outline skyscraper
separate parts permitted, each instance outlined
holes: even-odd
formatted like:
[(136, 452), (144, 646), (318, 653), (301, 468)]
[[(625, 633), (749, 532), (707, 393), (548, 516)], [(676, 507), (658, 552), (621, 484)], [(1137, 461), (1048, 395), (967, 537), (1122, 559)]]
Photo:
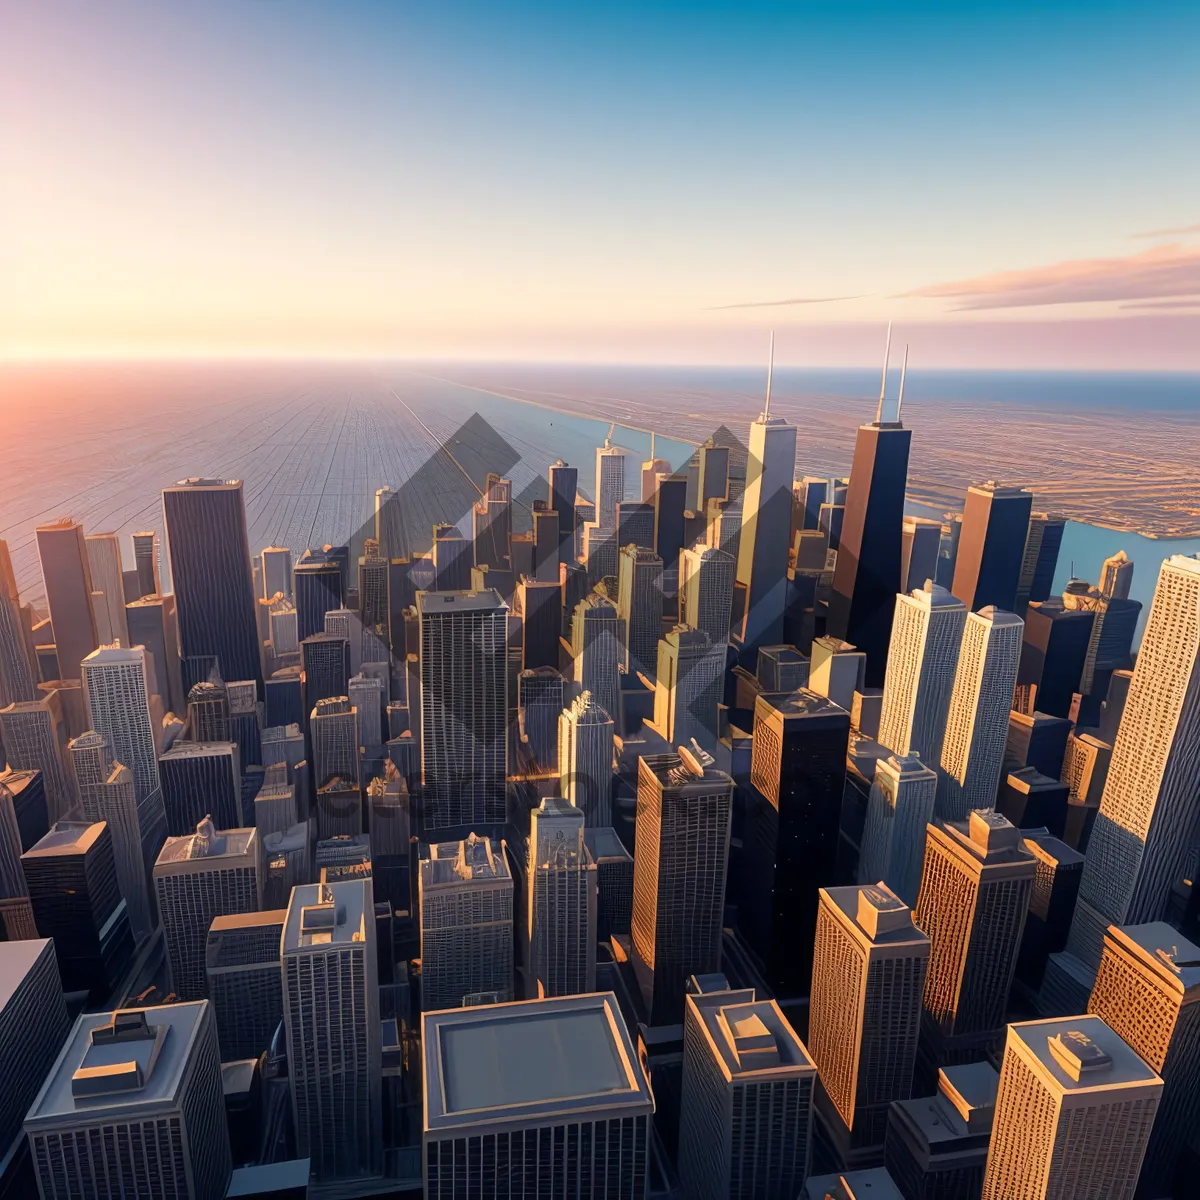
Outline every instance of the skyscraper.
[(281, 941), (287, 915), (285, 909), (217, 916), (213, 919), (206, 936), (206, 971), (209, 997), (214, 1011), (222, 1062), (258, 1057), (267, 1050), (282, 1018)]
[(653, 551), (638, 545), (631, 544), (620, 547), (618, 566), (618, 618), (625, 624), (626, 638), (624, 662), (628, 673), (640, 672), (652, 678), (656, 669), (659, 638), (662, 627), (663, 595), (663, 559)]
[(907, 595), (897, 595), (883, 696), (879, 741), (898, 756), (916, 755), (935, 768), (939, 763), (966, 615), (964, 603), (936, 584), (929, 590), (919, 588)]
[(23, 622), (18, 591), (7, 544), (0, 540), (0, 709), (15, 702), (35, 699), (36, 669), (32, 641)]
[(613, 993), (603, 993), (424, 1013), (421, 1030), (426, 1100), (423, 1139), (425, 1197), (429, 1200), (456, 1200), (461, 1196), (481, 1196), (501, 1185), (509, 1200), (534, 1200), (539, 1195), (577, 1195), (599, 1200), (644, 1200), (647, 1195), (653, 1098)]
[(567, 800), (546, 797), (532, 813), (526, 888), (528, 897), (527, 932), (529, 947), (530, 987), (535, 987), (539, 996), (563, 996), (596, 991), (597, 869), (584, 842), (584, 813)]
[(100, 614), (96, 611), (95, 594), (100, 592), (109, 641), (118, 641), (125, 648), (132, 644), (127, 626), (122, 565), (119, 536), (116, 532), (85, 535), (85, 546), (93, 591), (93, 610), (99, 622)]
[(1062, 1020), (1019, 1022), (1008, 1027), (982, 1196), (984, 1200), (1037, 1200), (1071, 1196), (1102, 1196), (1109, 1200), (1132, 1200), (1162, 1091), (1162, 1079), (1098, 1016), (1077, 1016)]
[(906, 515), (903, 519), (900, 593), (910, 593), (916, 589), (923, 589), (928, 582), (936, 579), (937, 566), (941, 542), (941, 521)]
[(92, 652), (81, 663), (89, 727), (104, 738), (116, 760), (131, 770), (139, 804), (160, 790), (155, 737), (151, 716), (146, 654), (141, 646), (129, 649), (118, 646), (104, 646)]
[(332, 778), (339, 777), (357, 786), (361, 783), (360, 762), (360, 724), (358, 710), (344, 697), (319, 700), (311, 713), (310, 724), (313, 764), (313, 781), (320, 788)]
[(575, 608), (572, 627), (572, 649), (575, 661), (575, 682), (580, 688), (591, 692), (597, 704), (615, 719), (619, 712), (619, 667), (624, 639), (623, 629), (617, 609), (607, 598), (596, 593), (589, 593)]
[(439, 592), (469, 590), (471, 582), (472, 547), (454, 525), (443, 524), (434, 526), (432, 540), (432, 554), (434, 570), (433, 590)]
[(682, 550), (679, 562), (679, 619), (681, 623), (707, 633), (714, 645), (729, 643), (732, 599), (736, 562), (730, 553), (698, 543), (695, 547)]
[(909, 1098), (921, 1022), (922, 1000), (930, 954), (930, 939), (913, 922), (911, 909), (885, 886), (875, 884), (864, 887), (820, 888), (807, 1045), (820, 1076), (815, 1110), (842, 1170), (880, 1164), (890, 1103)]
[(1139, 924), (1163, 918), (1172, 887), (1188, 872), (1189, 853), (1187, 831), (1194, 826), (1200, 803), (1196, 782), (1200, 772), (1200, 692), (1196, 659), (1200, 656), (1200, 560), (1177, 555), (1164, 562), (1119, 727), (1099, 811), (1092, 829), (1067, 952), (1091, 975), (1099, 964), (1105, 931), (1109, 925)]
[(151, 693), (161, 696), (164, 708), (181, 716), (186, 712), (186, 700), (182, 688), (181, 671), (176, 629), (175, 596), (147, 595), (127, 605), (125, 610), (130, 646), (143, 646), (148, 655), (147, 670)]
[(892, 756), (877, 761), (869, 798), (860, 848), (858, 882), (865, 885), (882, 880), (910, 909), (916, 905), (924, 860), (926, 827), (933, 820), (938, 776), (916, 756)]
[(1036, 869), (1034, 857), (1023, 845), (1019, 832), (1002, 816), (993, 812), (972, 811), (965, 822), (939, 821), (929, 825), (925, 861), (915, 920), (930, 938), (931, 952), (925, 991), (922, 1053), (932, 1076), (940, 1066), (982, 1057), (999, 1043)]
[(59, 678), (79, 679), (81, 661), (99, 644), (92, 598), (93, 584), (82, 525), (66, 518), (37, 528), (36, 536), (46, 597), (55, 638), (59, 667)]
[(719, 970), (726, 876), (730, 838), (733, 782), (730, 776), (686, 750), (681, 756), (659, 755), (639, 758), (636, 842), (632, 938), (635, 968), (651, 1025), (678, 1024), (682, 1018), (685, 977)]
[(696, 1200), (737, 1200), (742, 1197), (760, 1197), (764, 1200), (794, 1200), (809, 1170), (812, 1098), (817, 1072), (812, 1058), (773, 1000), (757, 1000), (753, 989), (716, 988), (686, 995), (684, 1025), (684, 1054), (680, 1128), (679, 1171), (686, 1194)]
[[(298, 1153), (309, 1158), (314, 1178), (321, 1180), (377, 1175), (382, 1173), (382, 1075), (376, 939), (372, 889), (370, 880), (297, 886), (291, 894), (282, 941), (284, 1022), (289, 1046), (289, 1077)], [(330, 1062), (339, 1064), (335, 1074), (330, 1074)]]
[(148, 595), (161, 594), (160, 569), (160, 546), (158, 534), (152, 530), (132, 533), (132, 542), (138, 586), (139, 597)]
[(1101, 594), (1107, 599), (1128, 599), (1134, 573), (1134, 561), (1128, 557), (1124, 551), (1120, 550), (1114, 555), (1104, 560), (1099, 587)]
[(499, 1002), (513, 998), (513, 882), (505, 855), (504, 843), (472, 835), (460, 842), (431, 843), (420, 863), (419, 884), (422, 975), (422, 1004), (424, 1011), (460, 1007), (468, 997), (484, 995)]
[(560, 562), (573, 563), (576, 557), (575, 538), (576, 519), (575, 514), (575, 499), (578, 488), (578, 470), (559, 459), (549, 469), (549, 507), (558, 514), (559, 528)]
[(258, 866), (259, 848), (255, 829), (216, 830), (210, 818), (204, 818), (190, 836), (168, 838), (154, 866), (153, 875), (159, 913), (162, 921), (172, 988), (182, 999), (201, 999), (207, 996), (206, 945), (208, 931), (215, 916), (258, 911), (261, 907), (262, 889)]
[[(475, 565), (499, 568), (508, 566), (512, 528), (512, 481), (489, 472), (479, 502), (472, 507), (472, 532)], [(469, 585), (469, 579), (466, 584), (437, 582), (434, 586), (439, 590), (452, 590)], [(435, 540), (434, 549), (436, 558), (439, 546)]]
[(586, 825), (597, 827), (611, 825), (611, 797), (613, 782), (614, 723), (611, 717), (598, 705), (590, 692), (584, 689), (569, 706), (561, 711), (558, 726), (559, 749), (558, 756), (562, 796), (583, 812)]
[(939, 779), (938, 815), (950, 819), (964, 819), (969, 810), (994, 808), (1000, 781), (1022, 642), (1023, 622), (1012, 613), (988, 607), (967, 616), (952, 689), (941, 756), (942, 774)]
[(1052, 598), (1041, 602), (1031, 602), (1024, 612), (1025, 626), (1017, 683), (1021, 688), (1036, 687), (1033, 702), (1037, 711), (1064, 719), (1070, 714), (1074, 692), (1078, 691), (1086, 662), (1095, 615), (1093, 611), (1064, 608), (1061, 600)]
[(615, 532), (617, 525), (617, 507), (625, 498), (626, 484), (625, 475), (626, 453), (623, 449), (612, 445), (610, 439), (606, 437), (604, 446), (596, 449), (595, 462), (596, 511), (595, 519), (602, 531)]
[(1163, 1089), (1138, 1183), (1137, 1196), (1150, 1198), (1171, 1195), (1178, 1163), (1200, 1117), (1200, 1089), (1197, 1085), (1197, 1073), (1200, 1068), (1200, 949), (1163, 921), (1107, 929), (1099, 968), (1087, 1013), (1100, 1018), (1163, 1079)]
[(311, 711), (319, 701), (346, 696), (351, 670), (348, 640), (322, 631), (304, 639), (300, 643), (303, 694), (306, 710)]
[(76, 1021), (24, 1123), (41, 1194), (46, 1197), (154, 1195), (189, 1200), (222, 1200), (230, 1180), (232, 1161), (224, 1109), (221, 1070), (213, 1012), (206, 1002), (82, 1014)]
[[(163, 505), (179, 632), (179, 652), (184, 661), (215, 658), (223, 680), (254, 680), (262, 688), (262, 672), (242, 482), (191, 478), (163, 491)], [(208, 676), (206, 672), (183, 680), (186, 687)]]
[(807, 995), (812, 976), (812, 952), (820, 887), (835, 885), (839, 826), (850, 726), (849, 714), (826, 698), (803, 689), (792, 694), (760, 694), (755, 701), (750, 787), (745, 789), (746, 809), (742, 858), (744, 878), (739, 888), (739, 929), (762, 964), (764, 979), (778, 997), (790, 999)]
[(671, 744), (691, 745), (693, 739), (706, 749), (715, 749), (717, 738), (717, 720), (726, 663), (725, 644), (713, 645), (704, 631), (678, 627), (659, 640), (654, 703), (654, 729)]
[[(858, 429), (830, 600), (828, 632), (859, 647), (867, 656), (867, 685), (874, 687), (883, 685), (896, 593), (905, 589), (902, 575), (904, 506), (911, 432), (901, 425), (899, 403), (894, 420), (884, 421), (884, 391), (887, 369), (886, 359), (876, 420)], [(900, 404), (904, 396), (901, 382)]]
[(653, 547), (663, 562), (663, 588), (667, 596), (676, 596), (678, 589), (679, 557), (686, 543), (685, 530), (685, 513), (687, 509), (688, 476), (684, 474), (658, 474), (653, 497)]
[(585, 826), (584, 841), (597, 868), (597, 884), (598, 896), (596, 937), (600, 943), (607, 944), (614, 934), (630, 934), (633, 904), (634, 878), (633, 859), (612, 827)]
[(559, 662), (559, 642), (562, 626), (561, 588), (556, 574), (554, 582), (541, 582), (522, 577), (516, 589), (515, 601), (517, 613), (521, 618), (522, 669), (527, 671), (543, 668), (556, 668)]
[(305, 550), (293, 569), (292, 594), (297, 614), (298, 638), (302, 640), (325, 631), (325, 614), (342, 606), (342, 576), (340, 564), (320, 551)]
[(478, 592), (419, 592), (416, 600), (420, 630), (420, 713), (421, 765), (427, 800), (427, 828), (440, 828), (503, 821), (507, 764), (507, 607), (494, 589)]
[(63, 750), (66, 740), (61, 704), (55, 692), (35, 700), (17, 702), (0, 711), (0, 742), (4, 747), (9, 767), (21, 770), (35, 770), (41, 773), (51, 822), (64, 817), (74, 802), (74, 790), (64, 766)]
[(971, 611), (979, 611), (989, 606), (1010, 612), (1014, 610), (1029, 526), (1032, 495), (1017, 487), (1006, 487), (990, 481), (968, 489), (951, 590)]
[(790, 543), (792, 495), (797, 429), (781, 417), (770, 415), (770, 370), (768, 374), (766, 404), (758, 419), (751, 424), (739, 539), (736, 581), (747, 590), (740, 628), (735, 630), (735, 639), (749, 660), (743, 664), (750, 670), (760, 645), (783, 643), (783, 618), (786, 605), (788, 548)]
[(111, 834), (105, 822), (60, 821), (21, 858), (38, 933), (54, 939), (64, 991), (87, 991), (93, 1002), (107, 996), (126, 968), (134, 948), (125, 901), (121, 896), (117, 880)]
[(1025, 606), (1031, 602), (1044, 602), (1050, 595), (1066, 520), (1060, 515), (1031, 511), (1017, 588), (1014, 609), (1021, 616), (1025, 616)]

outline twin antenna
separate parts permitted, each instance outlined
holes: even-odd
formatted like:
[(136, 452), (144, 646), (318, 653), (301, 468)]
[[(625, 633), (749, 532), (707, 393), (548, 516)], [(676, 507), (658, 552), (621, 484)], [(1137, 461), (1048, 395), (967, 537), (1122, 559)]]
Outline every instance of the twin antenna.
[(764, 419), (769, 416), (770, 405), (773, 367), (774, 337), (773, 329), (770, 333), (769, 354), (768, 369), (766, 387), (766, 397), (763, 415)]
[[(882, 424), (883, 418), (883, 406), (885, 395), (890, 352), (892, 325), (889, 320), (885, 350), (885, 361), (883, 367), (880, 392), (877, 410), (876, 425)], [(900, 423), (909, 348), (906, 343), (903, 363), (896, 417), (896, 424)]]

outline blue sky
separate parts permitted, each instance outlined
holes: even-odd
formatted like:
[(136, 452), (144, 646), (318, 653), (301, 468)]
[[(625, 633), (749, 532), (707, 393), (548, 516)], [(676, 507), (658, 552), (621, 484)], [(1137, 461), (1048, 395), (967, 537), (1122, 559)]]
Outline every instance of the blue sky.
[(1200, 156), (1194, 152), (1200, 111), (1200, 5), (490, 4), (283, 0), (208, 0), (200, 5), (155, 0), (0, 0), (0, 105), (19, 118), (0, 127), (0, 151), (14, 181), (0, 196), (0, 349), (5, 353), (344, 353), (740, 361), (757, 355), (766, 325), (781, 326), (781, 354), (814, 361), (858, 360), (888, 317), (908, 326), (936, 362), (967, 324), (997, 357), (1030, 355), (1033, 323), (1062, 325), (1063, 366), (1101, 345), (1114, 366), (1181, 365), (1200, 328)]

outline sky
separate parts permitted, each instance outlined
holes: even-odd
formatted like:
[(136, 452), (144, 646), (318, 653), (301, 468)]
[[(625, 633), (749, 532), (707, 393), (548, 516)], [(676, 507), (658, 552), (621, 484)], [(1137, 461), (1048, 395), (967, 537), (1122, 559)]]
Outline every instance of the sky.
[(851, 365), (878, 362), (887, 320), (924, 366), (1200, 369), (1200, 70), (1200, 6), (1193, 3), (755, 3), (721, 4), (408, 0), (0, 0), (0, 357), (278, 355), (729, 363), (760, 361), (773, 327), (781, 363)]

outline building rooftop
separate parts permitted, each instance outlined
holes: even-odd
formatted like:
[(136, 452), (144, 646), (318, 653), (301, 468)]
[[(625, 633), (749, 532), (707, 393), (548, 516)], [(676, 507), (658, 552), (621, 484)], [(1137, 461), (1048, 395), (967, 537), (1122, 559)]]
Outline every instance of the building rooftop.
[(26, 1125), (77, 1119), (91, 1120), (101, 1112), (175, 1103), (191, 1049), (200, 1033), (208, 1002), (201, 1001), (106, 1013), (83, 1013), (76, 1021), (65, 1044), (26, 1117)]
[(755, 711), (770, 709), (781, 713), (785, 720), (818, 717), (845, 717), (849, 722), (849, 713), (836, 703), (825, 696), (805, 688), (793, 692), (761, 693), (755, 698)]
[(212, 478), (194, 477), (179, 481), (174, 485), (163, 490), (170, 491), (180, 489), (217, 489), (238, 488), (242, 486), (242, 480), (224, 480)]
[(1200, 949), (1171, 926), (1161, 920), (1137, 925), (1109, 926), (1105, 936), (1106, 942), (1111, 942), (1133, 958), (1145, 969), (1153, 973), (1167, 989), (1180, 994), (1189, 1000), (1200, 999)]
[(436, 615), (453, 612), (482, 612), (506, 610), (507, 606), (496, 590), (491, 588), (482, 590), (454, 591), (417, 591), (416, 605), (419, 616)]
[(701, 1022), (706, 1038), (726, 1081), (753, 1082), (768, 1081), (771, 1077), (816, 1074), (815, 1064), (774, 1000), (755, 1000), (753, 991), (713, 990), (689, 994), (687, 1001)]
[(716, 768), (711, 757), (706, 755), (702, 758), (696, 755), (694, 751), (680, 746), (681, 753), (640, 755), (638, 761), (639, 779), (643, 770), (654, 777), (662, 787), (682, 790), (702, 784), (709, 792), (714, 785), (733, 787), (732, 779), (728, 774)]
[(293, 889), (283, 933), (282, 947), (283, 953), (293, 953), (339, 945), (365, 942), (367, 917), (374, 921), (373, 900), (369, 914), (367, 909), (368, 885), (362, 881), (348, 881), (330, 884), (311, 884), (298, 886)]
[(584, 832), (585, 844), (595, 862), (613, 859), (632, 861), (632, 857), (612, 827), (585, 827)]
[(0, 1012), (6, 1007), (15, 994), (18, 988), (51, 939), (29, 939), (25, 940), (0, 942)]
[(276, 855), (305, 848), (308, 842), (309, 830), (307, 822), (301, 822), (283, 831), (278, 831), (267, 834), (263, 841), (264, 850), (269, 855)]
[(929, 937), (913, 923), (912, 910), (883, 883), (864, 886), (848, 886), (820, 889), (841, 915), (843, 921), (860, 939), (865, 938), (875, 945), (897, 946), (906, 944), (929, 946)]
[(966, 821), (937, 821), (933, 827), (941, 832), (951, 843), (977, 860), (989, 866), (1004, 864), (1027, 864), (1032, 869), (1034, 862), (1032, 855), (1024, 846), (1020, 831), (1003, 815), (993, 810), (973, 810)]
[(232, 742), (201, 742), (185, 740), (178, 740), (160, 756), (159, 761), (174, 761), (182, 759), (221, 756), (232, 757), (236, 750), (236, 744)]
[(496, 842), (472, 833), (465, 840), (429, 844), (427, 858), (423, 857), (420, 863), (422, 886), (457, 885), (467, 882), (489, 882), (511, 879), (503, 841)]
[(144, 662), (145, 654), (143, 647), (122, 647), (117, 643), (103, 645), (94, 650), (82, 660), (81, 666), (125, 665), (136, 662)]
[(252, 828), (240, 828), (218, 831), (210, 817), (205, 817), (197, 826), (194, 834), (167, 838), (156, 861), (155, 870), (191, 861), (242, 858), (256, 858), (257, 831)]
[(903, 1200), (903, 1196), (884, 1167), (835, 1174), (809, 1177), (800, 1200)]
[(105, 822), (72, 821), (66, 820), (55, 823), (37, 843), (22, 855), (22, 859), (40, 858), (53, 856), (86, 854), (95, 844), (105, 827)]
[(1045, 1082), (1055, 1091), (1061, 1093), (1083, 1093), (1096, 1089), (1129, 1088), (1161, 1088), (1162, 1080), (1100, 1017), (1088, 1015), (1022, 1022), (1008, 1025), (1008, 1038), (1022, 1043), (1036, 1061)]
[(603, 1108), (628, 1110), (628, 1116), (652, 1112), (653, 1100), (613, 993), (601, 993), (440, 1011), (423, 1015), (422, 1035), (426, 1082), (425, 1127), (427, 1134), (484, 1121), (532, 1122), (553, 1115)]

